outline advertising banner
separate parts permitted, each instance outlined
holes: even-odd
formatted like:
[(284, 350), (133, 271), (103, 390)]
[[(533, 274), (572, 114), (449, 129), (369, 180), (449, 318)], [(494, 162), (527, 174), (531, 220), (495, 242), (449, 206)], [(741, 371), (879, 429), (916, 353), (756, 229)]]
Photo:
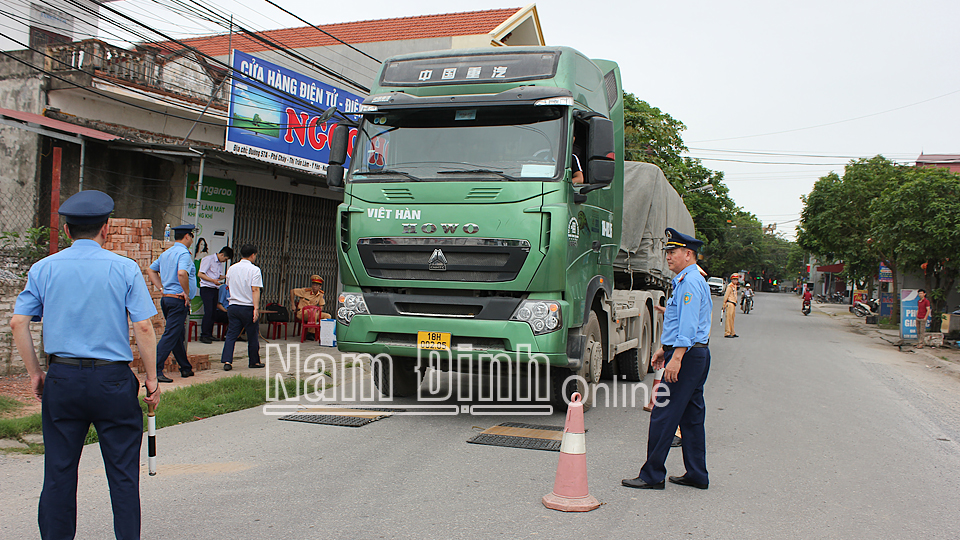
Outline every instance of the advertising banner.
[(889, 282), (893, 282), (893, 278), (892, 271), (882, 263), (879, 266), (879, 281), (882, 283)]
[(917, 339), (916, 320), (919, 299), (917, 290), (911, 289), (903, 289), (900, 291), (901, 297), (901, 307), (900, 326), (902, 339)]
[(884, 292), (879, 293), (880, 306), (880, 310), (879, 315), (882, 317), (892, 317), (893, 306), (895, 299), (894, 293)]
[(868, 294), (867, 290), (863, 290), (855, 289), (853, 292), (853, 304), (856, 304), (858, 302), (865, 302)]
[[(335, 106), (344, 114), (357, 113), (363, 98), (299, 73), (234, 49), (233, 54), (233, 67), (243, 75), (234, 75), (231, 88), (229, 118), (226, 134), (225, 150), (269, 163), (283, 165), (319, 175), (325, 174), (329, 158), (328, 138), (336, 125), (335, 121), (320, 123), (318, 118), (328, 107)], [(357, 130), (350, 129), (348, 156), (352, 151), (352, 144)]]
[(208, 254), (216, 253), (232, 239), (237, 187), (235, 181), (205, 176), (203, 180), (203, 190), (199, 215), (197, 213), (197, 188), (199, 177), (195, 174), (189, 174), (184, 201), (183, 223), (193, 223), (197, 226), (192, 253), (199, 247), (201, 251), (197, 258), (204, 256), (202, 252), (205, 245)]

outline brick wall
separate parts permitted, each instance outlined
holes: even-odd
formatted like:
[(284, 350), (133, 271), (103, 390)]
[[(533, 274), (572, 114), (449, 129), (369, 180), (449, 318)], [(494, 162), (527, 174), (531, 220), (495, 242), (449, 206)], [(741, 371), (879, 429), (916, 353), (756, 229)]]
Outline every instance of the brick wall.
[[(26, 371), (25, 365), (14, 344), (12, 332), (9, 326), (17, 297), (26, 284), (26, 278), (14, 280), (0, 280), (0, 375), (9, 375)], [(42, 326), (40, 322), (30, 323), (31, 331), (34, 340), (34, 344), (40, 358), (41, 364), (45, 366), (45, 357), (43, 353), (41, 333)]]
[[(166, 249), (174, 244), (153, 239), (152, 221), (148, 219), (110, 219), (108, 225), (108, 234), (104, 248), (123, 256), (133, 259), (140, 268), (158, 313), (151, 320), (158, 340), (164, 330), (164, 321), (160, 308), (161, 292), (154, 289), (150, 284), (146, 269)], [(15, 346), (9, 326), (17, 295), (24, 289), (26, 278), (15, 280), (0, 280), (0, 375), (25, 372), (25, 366)], [(31, 323), (31, 331), (34, 337), (34, 341), (42, 366), (46, 365), (41, 336), (42, 323)], [(131, 326), (130, 331), (130, 342), (134, 357), (132, 367), (137, 368), (140, 373), (144, 372)], [(189, 355), (195, 370), (207, 369), (209, 365), (207, 355)], [(171, 355), (167, 362), (168, 368), (177, 371)]]

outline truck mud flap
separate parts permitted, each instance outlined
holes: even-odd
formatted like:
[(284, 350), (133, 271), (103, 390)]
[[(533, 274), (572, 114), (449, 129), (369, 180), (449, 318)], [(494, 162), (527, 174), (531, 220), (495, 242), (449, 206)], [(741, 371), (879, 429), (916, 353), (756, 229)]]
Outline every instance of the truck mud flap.
[(586, 346), (586, 336), (582, 335), (579, 328), (569, 329), (567, 341), (567, 355), (570, 369), (579, 369), (581, 365), (584, 351)]

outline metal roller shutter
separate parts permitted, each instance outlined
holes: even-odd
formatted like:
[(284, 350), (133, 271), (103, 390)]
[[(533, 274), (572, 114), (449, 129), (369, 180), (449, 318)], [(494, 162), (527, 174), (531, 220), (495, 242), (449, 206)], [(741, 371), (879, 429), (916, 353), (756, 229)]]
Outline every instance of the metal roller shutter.
[(324, 279), (328, 312), (335, 297), (338, 268), (336, 246), (336, 210), (338, 201), (251, 187), (240, 185), (238, 189), (233, 246), (239, 258), (239, 247), (250, 242), (258, 247), (257, 264), (261, 269), (265, 286), (261, 296), (261, 307), (273, 302), (288, 305), (290, 288), (308, 286), (308, 277), (316, 272)]

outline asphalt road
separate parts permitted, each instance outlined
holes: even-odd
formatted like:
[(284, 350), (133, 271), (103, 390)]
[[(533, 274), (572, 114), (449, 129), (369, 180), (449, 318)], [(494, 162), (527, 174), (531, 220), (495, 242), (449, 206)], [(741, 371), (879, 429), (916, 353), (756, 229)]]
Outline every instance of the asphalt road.
[[(163, 429), (159, 431), (160, 465), (158, 476), (141, 478), (144, 538), (241, 539), (282, 538), (758, 538), (960, 538), (960, 381), (928, 368), (922, 358), (855, 333), (819, 311), (802, 317), (797, 297), (789, 294), (758, 294), (754, 312), (737, 317), (738, 339), (723, 339), (715, 307), (712, 369), (706, 387), (709, 491), (670, 485), (663, 491), (638, 491), (620, 487), (620, 478), (635, 476), (644, 458), (648, 415), (638, 408), (599, 405), (586, 414), (590, 492), (604, 504), (588, 514), (567, 514), (545, 509), (539, 501), (553, 486), (558, 453), (465, 444), (477, 429), (505, 421), (561, 425), (564, 417), (414, 416), (393, 416), (357, 429), (278, 421), (255, 409)], [(0, 456), (0, 538), (37, 538), (36, 507), (42, 480), (41, 456)], [(107, 487), (97, 446), (89, 446), (81, 460), (78, 538), (112, 538), (112, 521)], [(681, 456), (675, 448), (668, 460), (669, 474), (683, 474)]]

